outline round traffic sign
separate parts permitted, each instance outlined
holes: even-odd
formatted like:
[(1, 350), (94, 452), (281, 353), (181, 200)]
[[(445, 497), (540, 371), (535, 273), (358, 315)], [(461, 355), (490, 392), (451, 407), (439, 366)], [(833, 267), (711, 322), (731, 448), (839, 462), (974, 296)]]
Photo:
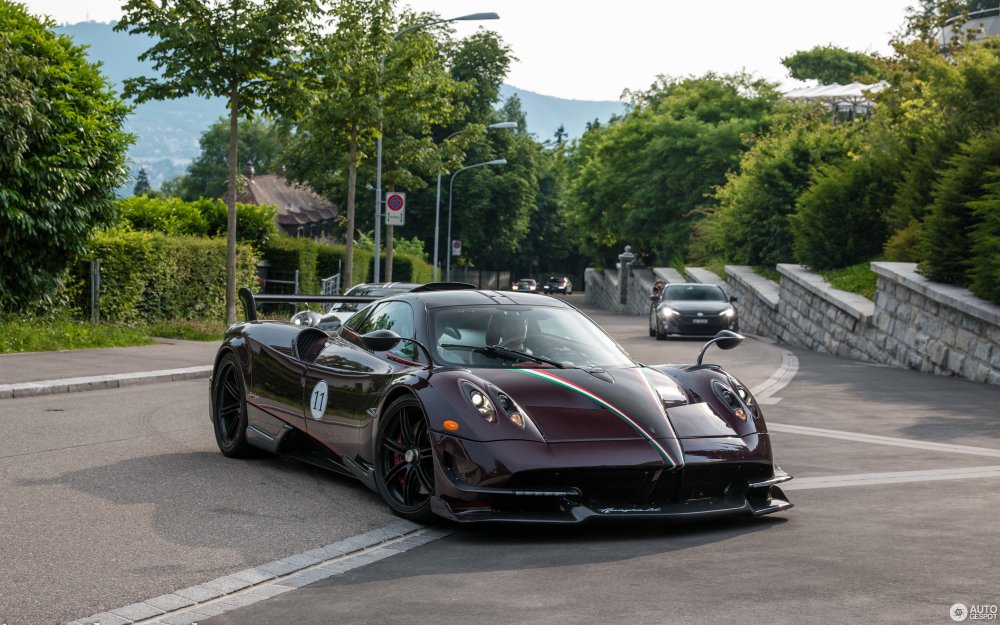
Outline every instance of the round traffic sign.
[(402, 194), (391, 194), (387, 196), (386, 203), (388, 210), (398, 211), (402, 209), (404, 205), (404, 200)]

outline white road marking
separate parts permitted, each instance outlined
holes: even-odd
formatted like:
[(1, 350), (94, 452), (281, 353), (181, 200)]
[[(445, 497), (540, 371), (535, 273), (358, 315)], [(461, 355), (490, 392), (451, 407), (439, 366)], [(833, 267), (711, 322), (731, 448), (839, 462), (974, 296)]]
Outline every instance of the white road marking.
[(171, 593), (74, 621), (66, 625), (91, 625), (95, 623), (116, 623), (155, 624), (196, 623), (222, 613), (255, 603), (403, 552), (451, 534), (451, 530), (429, 528), (407, 521), (399, 522), (302, 553), (240, 571)]
[(781, 399), (772, 396), (788, 385), (797, 373), (799, 362), (796, 356), (788, 350), (782, 349), (782, 360), (780, 366), (769, 379), (751, 389), (751, 392), (760, 404), (777, 404)]
[(841, 475), (817, 477), (796, 478), (792, 481), (781, 485), (782, 491), (787, 491), (843, 487), (894, 484), (900, 483), (979, 478), (1000, 478), (1000, 466), (982, 466), (953, 469), (940, 469)]
[(776, 423), (768, 423), (768, 430), (774, 432), (816, 436), (850, 441), (901, 447), (930, 451), (983, 456), (1000, 458), (1000, 449), (989, 448), (950, 444), (874, 435)]

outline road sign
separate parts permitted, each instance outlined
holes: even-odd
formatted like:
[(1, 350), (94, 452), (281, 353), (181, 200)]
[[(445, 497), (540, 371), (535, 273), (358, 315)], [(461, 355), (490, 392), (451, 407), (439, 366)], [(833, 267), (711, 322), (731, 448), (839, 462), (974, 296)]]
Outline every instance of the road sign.
[(405, 193), (399, 193), (391, 192), (386, 195), (385, 205), (386, 203), (386, 219), (385, 223), (388, 225), (400, 226), (404, 225), (405, 219)]
[(461, 256), (462, 252), (462, 244), (461, 240), (453, 240), (451, 244), (451, 252), (452, 256)]

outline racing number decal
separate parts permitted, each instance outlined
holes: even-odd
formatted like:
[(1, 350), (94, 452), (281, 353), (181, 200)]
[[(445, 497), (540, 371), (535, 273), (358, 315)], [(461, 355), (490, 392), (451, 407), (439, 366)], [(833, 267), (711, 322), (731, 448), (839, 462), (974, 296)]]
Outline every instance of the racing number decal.
[(328, 399), (328, 386), (326, 380), (320, 380), (313, 389), (310, 401), (310, 409), (312, 418), (316, 420), (321, 420), (325, 412)]

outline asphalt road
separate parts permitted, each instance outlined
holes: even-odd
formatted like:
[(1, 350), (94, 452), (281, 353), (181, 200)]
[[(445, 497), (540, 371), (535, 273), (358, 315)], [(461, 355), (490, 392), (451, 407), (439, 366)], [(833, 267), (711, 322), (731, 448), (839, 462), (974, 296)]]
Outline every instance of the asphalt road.
[[(470, 623), (946, 623), (953, 602), (1000, 604), (1000, 574), (995, 567), (1000, 531), (995, 512), (1000, 501), (1000, 477), (975, 477), (974, 467), (1000, 467), (1000, 389), (797, 351), (798, 371), (765, 407), (779, 463), (796, 477), (787, 492), (797, 508), (775, 517), (694, 525), (607, 524), (576, 528), (500, 527), (459, 528), (451, 536), (200, 624)], [(0, 623), (11, 625), (61, 622), (132, 603), (394, 522), (373, 493), (351, 481), (287, 460), (232, 461), (218, 454), (207, 417), (207, 383), (195, 381), (0, 402), (0, 528)], [(658, 342), (648, 336), (643, 318), (591, 312), (635, 358), (651, 363), (691, 361), (701, 341)], [(727, 366), (750, 387), (761, 385), (789, 358), (786, 349), (750, 339), (735, 351), (710, 350), (708, 359)], [(950, 471), (948, 480), (930, 480), (937, 470)]]

